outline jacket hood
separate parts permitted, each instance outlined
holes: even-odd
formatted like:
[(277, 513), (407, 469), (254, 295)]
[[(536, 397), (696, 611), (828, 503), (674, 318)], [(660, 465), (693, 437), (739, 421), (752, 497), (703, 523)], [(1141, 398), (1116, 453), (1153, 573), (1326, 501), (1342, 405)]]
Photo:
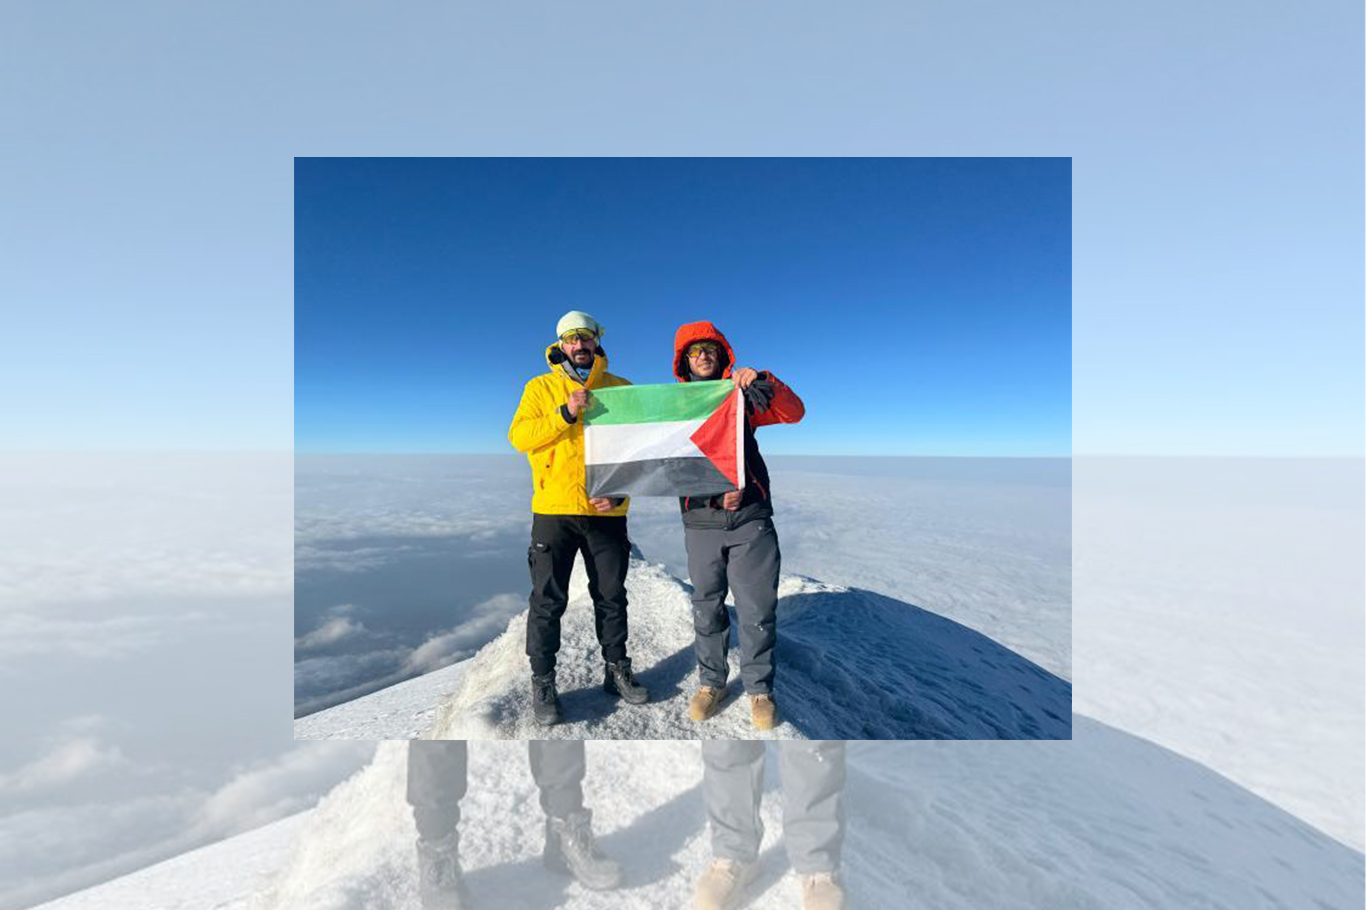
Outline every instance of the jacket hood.
[(720, 379), (729, 378), (735, 361), (734, 352), (724, 335), (709, 320), (685, 324), (679, 327), (675, 335), (673, 373), (679, 381), (688, 381), (690, 374), (686, 362), (686, 350), (692, 344), (699, 341), (708, 340), (718, 343), (723, 348), (725, 361)]
[[(573, 369), (558, 342), (549, 345), (545, 352), (546, 363), (552, 372), (561, 372), (578, 382), (577, 373)], [(604, 349), (598, 347), (595, 354), (589, 378), (585, 381), (585, 385), (589, 384), (606, 372), (608, 365), (607, 355)]]

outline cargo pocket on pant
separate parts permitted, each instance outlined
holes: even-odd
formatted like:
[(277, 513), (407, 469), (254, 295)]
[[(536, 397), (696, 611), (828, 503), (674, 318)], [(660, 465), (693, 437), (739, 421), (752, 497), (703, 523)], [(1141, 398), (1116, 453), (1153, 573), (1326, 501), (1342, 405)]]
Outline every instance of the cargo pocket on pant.
[(540, 581), (537, 565), (538, 561), (544, 561), (549, 552), (549, 548), (545, 543), (534, 542), (528, 547), (527, 556), (528, 570), (534, 590), (539, 585)]

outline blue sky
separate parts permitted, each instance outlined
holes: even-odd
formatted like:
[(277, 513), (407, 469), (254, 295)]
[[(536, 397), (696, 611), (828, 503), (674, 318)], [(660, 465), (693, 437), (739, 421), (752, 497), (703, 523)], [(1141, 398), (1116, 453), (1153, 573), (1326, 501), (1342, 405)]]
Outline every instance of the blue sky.
[[(117, 5), (17, 3), (0, 6), (0, 86), (13, 122), (0, 179), (0, 301), (6, 305), (0, 383), (7, 391), (0, 449), (287, 450), (294, 442), (294, 155), (923, 155), (1063, 156), (1072, 158), (1073, 441), (1078, 454), (1362, 456), (1366, 428), (1363, 400), (1363, 61), (1361, 4), (1209, 4), (1156, 15), (1148, 8), (1060, 3), (974, 7), (877, 2), (843, 7), (833, 18), (824, 4), (706, 4), (686, 10), (615, 1), (591, 6), (430, 4), (403, 14), (355, 0), (330, 2), (326, 17), (306, 4), (190, 5), (160, 0), (128, 0)], [(814, 423), (771, 433), (765, 447), (803, 443)]]
[(765, 451), (814, 454), (1063, 455), (1071, 451), (1070, 159), (910, 159), (298, 159), (295, 172), (295, 419), (298, 450), (508, 452), (506, 428), (525, 380), (545, 369), (543, 352), (563, 311), (582, 308), (599, 318), (613, 371), (639, 383), (669, 381), (673, 330), (683, 322), (710, 318), (729, 336), (742, 363), (774, 371), (805, 399), (809, 417), (799, 426), (764, 432)]

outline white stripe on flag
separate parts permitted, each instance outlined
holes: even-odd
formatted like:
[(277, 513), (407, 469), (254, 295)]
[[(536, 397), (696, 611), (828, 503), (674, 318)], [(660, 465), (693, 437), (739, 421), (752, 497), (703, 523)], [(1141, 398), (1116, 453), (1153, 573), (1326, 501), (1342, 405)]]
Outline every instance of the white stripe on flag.
[(701, 427), (705, 420), (699, 420), (621, 424), (590, 425), (585, 431), (585, 459), (587, 464), (611, 464), (645, 460), (669, 458), (705, 457), (689, 437)]
[(743, 490), (747, 484), (747, 473), (745, 468), (744, 453), (745, 427), (746, 414), (744, 406), (744, 393), (737, 388), (734, 393), (736, 410), (736, 467), (739, 489)]

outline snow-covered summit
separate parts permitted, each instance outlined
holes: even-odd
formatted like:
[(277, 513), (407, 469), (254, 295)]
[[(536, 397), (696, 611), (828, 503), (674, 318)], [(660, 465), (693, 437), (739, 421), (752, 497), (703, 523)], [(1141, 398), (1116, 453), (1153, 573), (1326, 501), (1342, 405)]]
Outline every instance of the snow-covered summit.
[(580, 739), (799, 738), (838, 739), (1065, 739), (1070, 736), (1071, 684), (981, 634), (935, 614), (887, 596), (798, 576), (782, 576), (779, 589), (776, 698), (782, 723), (767, 735), (753, 730), (738, 684), (738, 648), (731, 642), (732, 686), (720, 714), (701, 725), (686, 717), (686, 700), (696, 685), (690, 587), (658, 565), (638, 557), (632, 557), (627, 584), (630, 601), (630, 653), (639, 680), (651, 690), (651, 701), (645, 706), (628, 706), (602, 691), (602, 665), (582, 563), (576, 565), (562, 627), (557, 679), (566, 721), (547, 729), (532, 721), (525, 642), (527, 613), (515, 616), (504, 633), (466, 662), (462, 677), (424, 738), (469, 739), (575, 738)]
[[(1158, 910), (1196, 906), (1218, 910), (1352, 910), (1362, 905), (1362, 855), (1195, 762), (1084, 717), (1077, 717), (1073, 742), (850, 743), (844, 871), (852, 905), (870, 910), (1012, 908), (1016, 910)], [(522, 742), (486, 742), (470, 747), (470, 789), (462, 802), (461, 855), (472, 896), (480, 906), (524, 910), (632, 910), (689, 906), (693, 880), (711, 855), (700, 790), (702, 763), (696, 742), (590, 742), (585, 794), (604, 847), (624, 864), (626, 880), (618, 892), (591, 892), (541, 867), (541, 817)], [(383, 743), (371, 765), (338, 787), (307, 815), (226, 841), (47, 905), (58, 910), (416, 910), (415, 830), (405, 795), (407, 743)], [(782, 848), (781, 801), (771, 792), (761, 809), (766, 832), (759, 877), (745, 905), (752, 910), (780, 910), (798, 905), (797, 891)]]

